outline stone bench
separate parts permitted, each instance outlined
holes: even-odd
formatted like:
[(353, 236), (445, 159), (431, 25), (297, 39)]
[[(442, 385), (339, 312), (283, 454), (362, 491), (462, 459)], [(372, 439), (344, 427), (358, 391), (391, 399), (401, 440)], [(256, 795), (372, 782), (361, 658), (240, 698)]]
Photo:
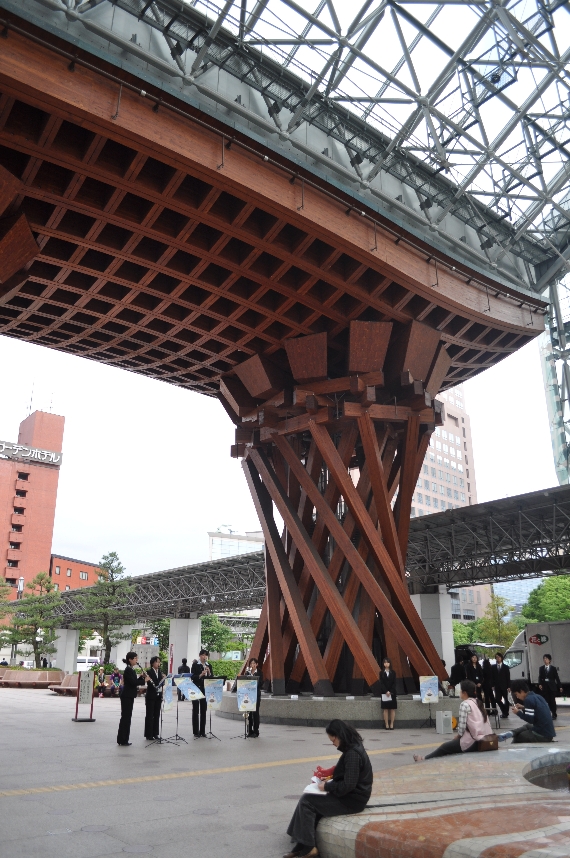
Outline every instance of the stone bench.
[(8, 670), (0, 680), (1, 687), (20, 688), (37, 688), (48, 689), (51, 684), (59, 684), (63, 681), (64, 675), (63, 671), (58, 671)]
[(57, 684), (49, 684), (48, 689), (58, 694), (64, 695), (77, 696), (78, 682), (79, 678), (79, 674), (66, 674), (63, 678), (62, 682)]

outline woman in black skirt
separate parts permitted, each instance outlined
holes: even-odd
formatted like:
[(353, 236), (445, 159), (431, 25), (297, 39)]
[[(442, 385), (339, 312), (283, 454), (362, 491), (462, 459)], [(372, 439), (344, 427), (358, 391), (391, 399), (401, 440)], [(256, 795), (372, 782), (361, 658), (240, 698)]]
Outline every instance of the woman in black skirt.
[(362, 738), (353, 727), (338, 719), (333, 719), (326, 728), (326, 732), (331, 742), (342, 754), (334, 769), (331, 780), (318, 780), (318, 787), (322, 795), (304, 793), (298, 803), (287, 831), (296, 844), (283, 858), (313, 858), (319, 855), (315, 842), (316, 830), (320, 818), (359, 813), (364, 809), (370, 796), (373, 782), (373, 774), (370, 761), (362, 743)]
[(260, 714), (261, 688), (263, 681), (263, 675), (256, 658), (251, 658), (245, 671), (245, 675), (256, 678), (258, 686), (257, 691), (257, 703), (255, 711), (248, 712), (248, 735), (251, 739), (259, 737)]
[(139, 685), (145, 685), (145, 675), (138, 676), (134, 669), (138, 661), (138, 655), (134, 652), (129, 652), (123, 661), (126, 665), (123, 675), (123, 685), (121, 695), (121, 717), (117, 737), (117, 745), (128, 746), (132, 744), (129, 741), (133, 707)]
[(383, 669), (380, 675), (381, 706), (383, 713), (385, 729), (394, 730), (394, 725), (395, 715), (397, 707), (396, 682), (396, 675), (392, 668), (390, 659), (386, 657), (383, 661)]
[(476, 690), (477, 698), (481, 700), (482, 696), (484, 677), (483, 669), (478, 659), (478, 657), (474, 652), (471, 656), (470, 660), (466, 665), (466, 677), (475, 684)]

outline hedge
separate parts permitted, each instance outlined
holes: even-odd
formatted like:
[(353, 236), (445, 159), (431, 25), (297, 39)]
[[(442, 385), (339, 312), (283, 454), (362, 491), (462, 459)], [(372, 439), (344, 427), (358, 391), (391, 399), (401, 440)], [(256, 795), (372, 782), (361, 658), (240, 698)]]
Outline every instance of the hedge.
[(242, 669), (244, 662), (243, 660), (215, 660), (210, 662), (212, 669), (213, 676), (218, 677), (225, 676), (229, 679), (234, 679), (238, 676)]

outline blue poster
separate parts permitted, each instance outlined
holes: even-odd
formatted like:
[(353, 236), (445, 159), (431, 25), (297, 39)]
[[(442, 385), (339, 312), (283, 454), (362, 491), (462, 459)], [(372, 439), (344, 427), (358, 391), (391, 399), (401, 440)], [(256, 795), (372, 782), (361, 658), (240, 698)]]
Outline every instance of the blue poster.
[(196, 701), (204, 698), (204, 694), (200, 690), (185, 674), (183, 678), (177, 679), (176, 686), (189, 701)]
[(224, 680), (221, 678), (216, 678), (212, 679), (204, 679), (204, 686), (208, 709), (215, 710), (213, 711), (220, 709), (222, 704)]
[(237, 679), (237, 693), (238, 711), (243, 712), (255, 711), (256, 710), (258, 690), (258, 681), (255, 679), (238, 678)]
[(163, 699), (163, 705), (164, 711), (168, 711), (172, 707), (173, 703), (173, 692), (172, 677), (168, 676), (165, 680), (164, 684)]
[(422, 703), (428, 703), (437, 702), (439, 697), (438, 678), (437, 676), (420, 676), (420, 694)]

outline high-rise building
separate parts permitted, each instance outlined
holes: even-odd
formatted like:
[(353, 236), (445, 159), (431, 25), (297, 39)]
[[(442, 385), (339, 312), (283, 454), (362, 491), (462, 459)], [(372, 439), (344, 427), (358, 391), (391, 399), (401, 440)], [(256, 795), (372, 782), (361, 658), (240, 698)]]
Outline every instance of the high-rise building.
[[(420, 475), (417, 482), (411, 513), (412, 518), (459, 508), (477, 503), (476, 481), (470, 421), (466, 408), (463, 386), (459, 386), (437, 396), (444, 403), (445, 417), (443, 425), (436, 428), (425, 456)], [(452, 607), (452, 618), (465, 621), (475, 620), (483, 615), (491, 597), (490, 585), (477, 586), (456, 588), (450, 592)]]
[(62, 459), (62, 444), (65, 418), (61, 416), (36, 410), (21, 422), (17, 443), (0, 440), (0, 547), (3, 563), (3, 575), (7, 583), (13, 587), (13, 599), (40, 572), (49, 573), (59, 472)]
[(260, 531), (248, 532), (241, 534), (230, 530), (226, 531), (217, 530), (216, 532), (208, 532), (209, 542), (209, 560), (216, 560), (241, 554), (257, 552), (263, 549), (264, 543), (263, 533)]

